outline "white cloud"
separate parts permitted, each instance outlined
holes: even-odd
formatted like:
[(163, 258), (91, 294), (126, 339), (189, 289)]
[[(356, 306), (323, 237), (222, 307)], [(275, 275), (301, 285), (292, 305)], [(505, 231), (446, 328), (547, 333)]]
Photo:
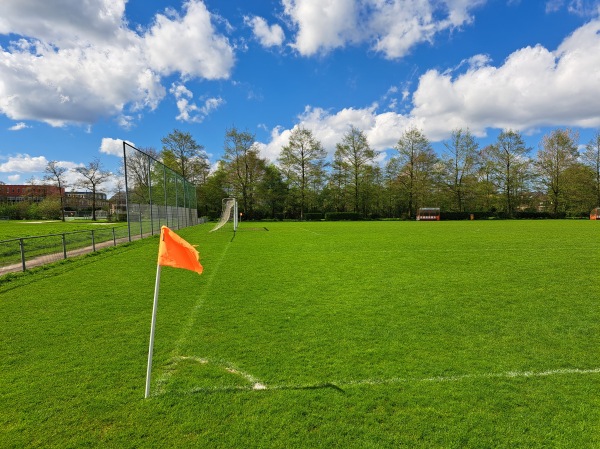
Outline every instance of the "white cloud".
[(0, 166), (0, 173), (31, 173), (44, 171), (48, 161), (44, 156), (31, 156), (27, 154), (19, 154), (15, 156), (9, 156), (7, 162), (1, 163)]
[(144, 44), (151, 66), (162, 74), (167, 75), (178, 72), (185, 76), (212, 79), (228, 78), (231, 69), (234, 63), (233, 51), (227, 39), (223, 36), (216, 34), (211, 19), (211, 15), (202, 1), (198, 0), (189, 0), (184, 5), (186, 13), (183, 17), (173, 12), (173, 18), (157, 13), (155, 22), (146, 36)]
[(600, 1), (596, 0), (546, 0), (546, 13), (552, 13), (557, 12), (565, 7), (569, 13), (575, 14), (581, 16), (592, 16), (600, 14)]
[(18, 174), (14, 174), (16, 175), (9, 175), (7, 178), (9, 182), (16, 184), (20, 182), (21, 176)]
[(0, 112), (13, 120), (39, 120), (56, 127), (71, 123), (90, 124), (103, 117), (115, 116), (123, 127), (130, 127), (135, 112), (155, 109), (167, 93), (161, 81), (163, 76), (179, 74), (183, 77), (213, 79), (228, 77), (234, 63), (233, 50), (226, 38), (217, 33), (212, 24), (212, 17), (201, 0), (189, 0), (185, 2), (183, 15), (173, 14), (169, 17), (158, 13), (152, 27), (147, 31), (134, 32), (127, 27), (124, 15), (125, 0), (91, 0), (75, 3), (71, 0), (58, 0), (50, 3), (37, 0), (3, 0), (0, 4), (0, 34), (13, 34), (20, 37), (6, 48), (0, 47)]
[(302, 55), (312, 55), (320, 52), (324, 52), (343, 46), (348, 42), (359, 40), (360, 36), (357, 26), (358, 3), (354, 0), (282, 0), (285, 14), (290, 18), (298, 30), (295, 42), (292, 46), (298, 50)]
[(285, 39), (285, 35), (281, 26), (277, 24), (269, 26), (265, 19), (258, 16), (250, 17), (246, 16), (244, 20), (247, 25), (251, 27), (255, 36), (259, 41), (263, 47), (281, 46)]
[(463, 74), (454, 77), (431, 69), (420, 78), (419, 85), (413, 96), (414, 108), (410, 114), (420, 122), (430, 138), (436, 139), (447, 135), (449, 129), (468, 126), (476, 135), (484, 135), (486, 128), (509, 128), (525, 130), (543, 126), (572, 126), (595, 127), (600, 126), (600, 117), (597, 113), (597, 100), (600, 96), (600, 20), (595, 20), (583, 26), (566, 38), (556, 51), (552, 52), (541, 46), (523, 48), (512, 53), (501, 66), (473, 65)]
[(193, 98), (193, 93), (182, 84), (178, 83), (173, 83), (169, 92), (175, 96), (179, 114), (175, 119), (192, 123), (200, 123), (214, 110), (224, 103), (223, 98), (210, 98), (204, 101), (204, 105), (199, 106), (191, 102)]
[[(107, 138), (103, 138), (101, 142), (100, 149), (99, 148), (100, 153), (121, 157), (123, 157), (123, 140), (121, 139)], [(131, 145), (135, 147), (135, 144), (128, 141), (124, 141)]]
[(282, 0), (284, 11), (298, 31), (293, 46), (300, 54), (308, 56), (342, 47), (348, 44), (367, 42), (376, 51), (382, 53), (389, 59), (403, 58), (416, 44), (432, 41), (435, 35), (443, 31), (456, 28), (472, 21), (470, 10), (484, 3), (486, 0), (445, 0), (441, 1), (423, 0)]
[(30, 128), (24, 122), (20, 122), (8, 128), (11, 131), (18, 131), (23, 129)]
[[(299, 123), (293, 128), (302, 127), (311, 130), (315, 138), (319, 140), (330, 156), (335, 152), (336, 144), (340, 142), (352, 125), (364, 132), (371, 148), (377, 151), (383, 151), (393, 147), (397, 142), (403, 131), (413, 123), (411, 118), (392, 112), (377, 113), (377, 104), (367, 108), (345, 108), (333, 114), (323, 109), (314, 107), (306, 107), (304, 112), (298, 117)], [(291, 130), (276, 127), (271, 132), (271, 139), (269, 143), (260, 145), (261, 155), (272, 161), (277, 159), (282, 147), (288, 144)]]
[(39, 40), (61, 46), (65, 45), (72, 46), (82, 40), (99, 43), (104, 42), (108, 39), (116, 38), (122, 26), (126, 0), (100, 0), (77, 2), (70, 0), (53, 0), (52, 2), (36, 0), (3, 0), (0, 4), (0, 34), (7, 34), (12, 33), (23, 36), (34, 36)]
[[(593, 128), (600, 127), (600, 116), (598, 112), (598, 99), (600, 95), (600, 20), (594, 20), (576, 30), (553, 52), (541, 46), (528, 47), (515, 51), (498, 67), (493, 66), (487, 56), (477, 55), (467, 60), (460, 67), (467, 67), (464, 73), (454, 76), (452, 70), (443, 72), (431, 70), (422, 75), (412, 98), (412, 109), (403, 114), (392, 111), (381, 112), (377, 104), (364, 108), (347, 108), (334, 112), (308, 105), (298, 117), (298, 125), (310, 129), (331, 155), (350, 124), (364, 131), (372, 148), (381, 151), (392, 148), (405, 130), (414, 126), (422, 129), (429, 139), (434, 142), (446, 139), (455, 128), (468, 128), (475, 136), (484, 137), (490, 128), (501, 129), (509, 128), (526, 132), (545, 126), (571, 126)], [(291, 130), (276, 126), (271, 132), (271, 141), (261, 145), (261, 153), (272, 161), (277, 158), (282, 146), (288, 143)], [(398, 90), (393, 88), (384, 95), (384, 99)], [(402, 91), (403, 97), (408, 97), (408, 92)]]

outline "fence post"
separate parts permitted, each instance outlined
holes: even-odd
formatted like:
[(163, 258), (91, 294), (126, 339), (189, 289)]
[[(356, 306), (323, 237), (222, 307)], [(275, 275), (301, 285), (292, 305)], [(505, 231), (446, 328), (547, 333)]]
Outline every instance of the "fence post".
[(113, 226), (112, 230), (113, 238), (113, 246), (116, 246), (116, 238), (115, 229)]
[(67, 255), (66, 242), (65, 234), (63, 233), (61, 237), (62, 237), (63, 251), (64, 259), (67, 259)]
[(95, 244), (94, 230), (91, 230), (92, 244), (93, 252), (95, 252), (96, 251)]
[(26, 271), (25, 251), (23, 238), (20, 238), (19, 241), (21, 257), (22, 267), (22, 271)]

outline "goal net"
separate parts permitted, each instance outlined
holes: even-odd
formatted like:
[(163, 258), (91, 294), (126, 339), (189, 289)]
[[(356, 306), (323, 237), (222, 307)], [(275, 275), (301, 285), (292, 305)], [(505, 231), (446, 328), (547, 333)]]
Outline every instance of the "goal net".
[(230, 220), (232, 220), (234, 233), (237, 229), (238, 221), (238, 207), (237, 202), (235, 198), (226, 198), (222, 200), (222, 214), (219, 221), (215, 226), (210, 232), (214, 232), (221, 228)]

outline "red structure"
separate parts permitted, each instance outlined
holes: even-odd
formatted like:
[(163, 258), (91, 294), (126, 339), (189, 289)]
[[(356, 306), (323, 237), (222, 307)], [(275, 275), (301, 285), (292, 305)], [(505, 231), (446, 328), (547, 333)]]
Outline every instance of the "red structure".
[(419, 208), (417, 213), (416, 220), (419, 221), (440, 221), (440, 208)]
[(65, 195), (64, 187), (60, 189), (58, 187), (47, 185), (0, 185), (0, 202), (16, 203), (25, 201), (36, 202), (40, 202), (47, 197), (52, 196), (60, 197)]
[(590, 220), (600, 220), (600, 207), (593, 209), (590, 214)]

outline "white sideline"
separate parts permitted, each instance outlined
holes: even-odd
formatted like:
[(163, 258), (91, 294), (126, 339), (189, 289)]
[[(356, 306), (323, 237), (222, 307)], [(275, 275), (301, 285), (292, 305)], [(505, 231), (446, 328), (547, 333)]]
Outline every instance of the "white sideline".
[[(272, 390), (292, 390), (326, 388), (340, 389), (363, 386), (376, 385), (410, 384), (427, 383), (459, 382), (465, 380), (503, 378), (509, 379), (514, 378), (521, 378), (544, 377), (560, 375), (579, 375), (600, 374), (600, 368), (583, 369), (573, 368), (556, 369), (543, 371), (511, 371), (500, 373), (469, 374), (453, 376), (441, 376), (421, 378), (405, 378), (395, 377), (387, 379), (369, 379), (342, 381), (338, 382), (334, 381), (312, 384), (292, 384), (270, 385), (261, 382), (250, 374), (236, 368), (228, 362), (214, 363), (228, 372), (240, 376), (249, 382), (249, 386), (214, 387), (196, 387), (186, 393), (197, 393), (205, 391), (214, 392)], [(206, 359), (190, 356), (178, 356), (173, 359), (174, 365), (183, 360), (194, 360), (202, 364), (213, 363)], [(172, 370), (163, 376), (160, 383), (164, 384), (172, 374)], [(164, 388), (160, 388), (160, 394), (164, 393)]]

